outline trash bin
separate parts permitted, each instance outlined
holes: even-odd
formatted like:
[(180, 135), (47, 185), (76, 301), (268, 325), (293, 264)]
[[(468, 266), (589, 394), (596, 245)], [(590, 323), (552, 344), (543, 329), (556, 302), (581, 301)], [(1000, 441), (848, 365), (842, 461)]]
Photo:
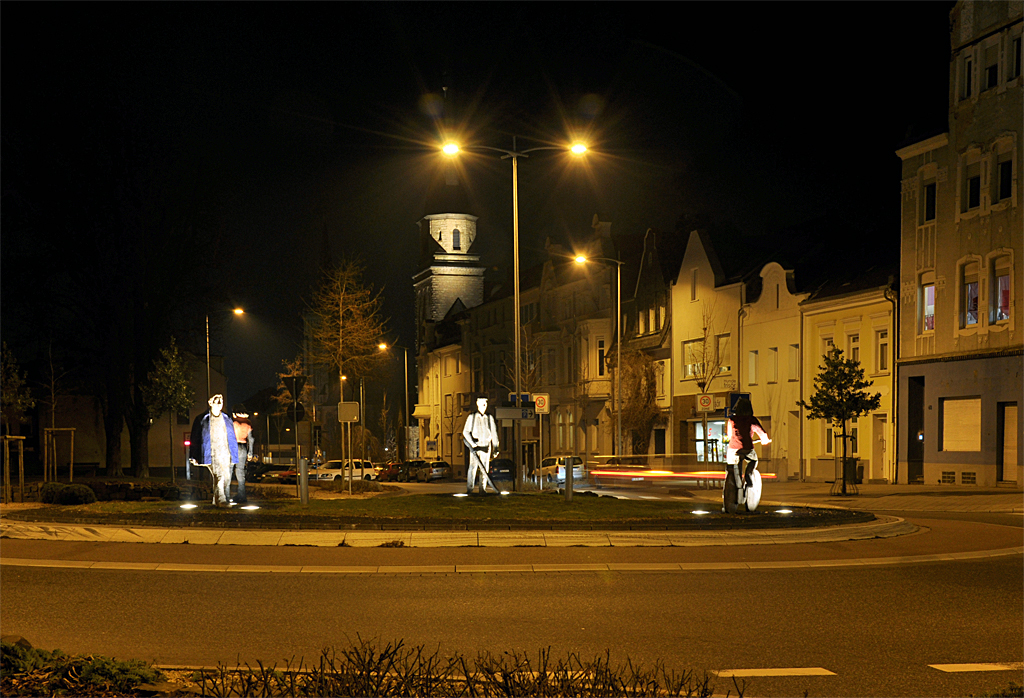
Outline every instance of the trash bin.
[(844, 478), (847, 483), (860, 484), (862, 480), (863, 470), (863, 466), (858, 466), (859, 458), (849, 457), (844, 460)]

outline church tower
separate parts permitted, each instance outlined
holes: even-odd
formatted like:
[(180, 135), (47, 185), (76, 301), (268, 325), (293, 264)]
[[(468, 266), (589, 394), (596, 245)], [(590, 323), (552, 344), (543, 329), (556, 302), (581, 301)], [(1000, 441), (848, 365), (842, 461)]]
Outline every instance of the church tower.
[(426, 214), (419, 222), (421, 245), (420, 271), (413, 277), (416, 305), (417, 343), (425, 341), (428, 327), (463, 309), (477, 306), (483, 302), (485, 268), (480, 265), (480, 256), (470, 252), (477, 235), (477, 217), (471, 214), (468, 198), (450, 164), (435, 184), (427, 198)]

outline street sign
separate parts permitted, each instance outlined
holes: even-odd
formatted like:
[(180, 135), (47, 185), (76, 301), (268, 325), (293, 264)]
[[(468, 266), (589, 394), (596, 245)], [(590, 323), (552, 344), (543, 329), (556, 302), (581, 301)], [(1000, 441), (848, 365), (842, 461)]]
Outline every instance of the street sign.
[(738, 401), (743, 398), (750, 399), (750, 392), (731, 392), (729, 395), (729, 404), (726, 416), (727, 418), (732, 416), (733, 412)]
[(499, 420), (521, 420), (534, 419), (536, 415), (535, 409), (531, 406), (526, 406), (522, 407), (495, 407), (495, 418)]
[(360, 406), (358, 402), (339, 402), (338, 407), (338, 418), (339, 422), (359, 422), (359, 408)]
[(537, 393), (539, 394), (534, 394), (535, 410), (537, 414), (550, 414), (549, 405), (549, 394), (543, 393)]
[(308, 378), (307, 376), (295, 375), (297, 376), (286, 376), (282, 378), (286, 388), (293, 397), (298, 399)]
[(287, 408), (287, 415), (292, 421), (297, 423), (303, 421), (305, 417), (305, 413), (304, 406), (300, 403), (294, 403)]
[(710, 394), (702, 394), (698, 396), (697, 405), (697, 412), (709, 412), (714, 411), (714, 396)]
[(516, 393), (509, 393), (509, 402), (514, 405), (524, 403), (530, 401), (530, 393), (521, 393), (521, 401), (516, 399)]

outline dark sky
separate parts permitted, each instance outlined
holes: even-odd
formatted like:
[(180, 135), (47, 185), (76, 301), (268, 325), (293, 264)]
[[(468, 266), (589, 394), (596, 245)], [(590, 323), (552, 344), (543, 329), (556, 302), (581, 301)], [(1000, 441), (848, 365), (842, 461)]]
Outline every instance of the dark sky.
[[(448, 122), (463, 142), (509, 148), (516, 134), (521, 148), (561, 143), (571, 134), (585, 135), (593, 151), (581, 165), (550, 151), (520, 161), (520, 218), (523, 264), (538, 259), (546, 237), (585, 233), (595, 212), (618, 232), (642, 234), (649, 227), (672, 231), (681, 214), (708, 213), (760, 235), (830, 212), (846, 220), (881, 246), (898, 246), (900, 172), (895, 149), (910, 136), (929, 135), (945, 123), (950, 2), (768, 3), (182, 3), (48, 4), (4, 2), (3, 129), (41, 137), (33, 128), (82, 129), (79, 157), (89, 157), (88, 120), (98, 113), (88, 102), (111, 85), (127, 97), (129, 117), (158, 134), (171, 133), (202, 153), (201, 166), (214, 175), (219, 214), (230, 235), (231, 264), (239, 273), (225, 295), (248, 310), (247, 318), (217, 324), (213, 350), (226, 355), (231, 403), (272, 384), (281, 359), (297, 354), (299, 315), (321, 259), (325, 233), (335, 262), (346, 256), (366, 263), (368, 281), (382, 288), (390, 324), (401, 343), (413, 341), (412, 277), (419, 249), (415, 224), (423, 214), (427, 187), (440, 166), (438, 105), (446, 85)], [(480, 225), (476, 251), (488, 265), (506, 265), (511, 259), (511, 171), (508, 161), (477, 156), (466, 160), (466, 181)]]

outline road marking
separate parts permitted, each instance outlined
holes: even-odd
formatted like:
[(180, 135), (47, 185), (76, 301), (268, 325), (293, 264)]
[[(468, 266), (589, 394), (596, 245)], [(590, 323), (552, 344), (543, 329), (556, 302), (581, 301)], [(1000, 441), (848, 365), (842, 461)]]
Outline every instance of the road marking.
[(995, 671), (1019, 671), (1024, 669), (1024, 662), (1012, 662), (1008, 663), (975, 663), (953, 664), (931, 664), (927, 666), (943, 672), (948, 673), (980, 672)]
[(771, 668), (749, 669), (720, 670), (715, 672), (719, 678), (744, 677), (798, 676), (834, 676), (835, 673), (820, 667), (793, 667), (791, 668)]

